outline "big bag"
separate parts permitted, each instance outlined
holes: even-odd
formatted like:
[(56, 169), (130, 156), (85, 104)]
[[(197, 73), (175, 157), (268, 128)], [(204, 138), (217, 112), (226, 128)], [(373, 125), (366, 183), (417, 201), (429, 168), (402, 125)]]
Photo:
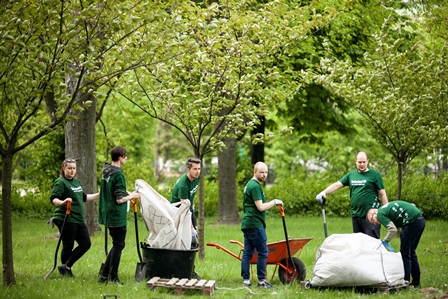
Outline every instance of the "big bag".
[(362, 233), (354, 233), (352, 234), (334, 234), (326, 238), (322, 245), (319, 247), (313, 269), (313, 276), (310, 281), (311, 285), (316, 286), (331, 286), (340, 287), (381, 285), (396, 286), (404, 284), (404, 269), (401, 254), (387, 251), (380, 240), (374, 238)]

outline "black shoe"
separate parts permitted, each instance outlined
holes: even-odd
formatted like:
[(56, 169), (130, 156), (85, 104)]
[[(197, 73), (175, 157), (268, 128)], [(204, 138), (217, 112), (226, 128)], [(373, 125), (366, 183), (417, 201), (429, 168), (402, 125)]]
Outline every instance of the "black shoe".
[(63, 276), (74, 277), (73, 273), (72, 273), (71, 269), (67, 269), (65, 265), (60, 265), (59, 267), (58, 265), (58, 270), (61, 275)]
[(274, 288), (271, 284), (266, 281), (265, 281), (261, 283), (258, 283), (258, 287), (261, 288), (267, 288), (269, 289)]
[(100, 275), (99, 275), (98, 279), (98, 283), (106, 283), (108, 281), (108, 277), (107, 277)]
[(117, 277), (116, 279), (110, 280), (109, 280), (108, 284), (114, 284), (118, 286), (124, 286), (124, 282), (123, 284)]
[(197, 273), (193, 271), (192, 276), (192, 278), (200, 280), (201, 279), (203, 278), (197, 274)]

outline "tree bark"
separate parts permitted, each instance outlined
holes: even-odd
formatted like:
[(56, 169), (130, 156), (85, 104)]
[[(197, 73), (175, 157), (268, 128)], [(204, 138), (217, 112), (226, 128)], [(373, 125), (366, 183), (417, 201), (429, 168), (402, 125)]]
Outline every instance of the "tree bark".
[(11, 203), (12, 191), (13, 159), (14, 154), (6, 153), (6, 155), (2, 155), (2, 168), (3, 172), (2, 181), (2, 246), (3, 284), (4, 287), (16, 285), (14, 273), (12, 238), (12, 210)]
[[(205, 211), (204, 213), (205, 204), (204, 197), (205, 199), (204, 192), (204, 176), (202, 175), (200, 176), (199, 185), (199, 201), (198, 220), (198, 224), (197, 224), (199, 243), (198, 254), (200, 259), (205, 259), (204, 234), (205, 232), (205, 222), (204, 224), (205, 216)], [(203, 160), (201, 157), (201, 165), (203, 165)]]
[[(96, 173), (96, 134), (95, 132), (97, 100), (94, 96), (81, 93), (80, 91), (77, 101), (83, 107), (86, 100), (91, 101), (91, 106), (80, 113), (76, 112), (72, 113), (78, 118), (68, 122), (65, 127), (65, 139), (66, 157), (72, 158), (76, 159), (77, 165), (77, 177), (81, 182), (85, 193), (90, 194), (98, 192)], [(85, 220), (91, 236), (100, 229), (97, 219), (97, 206), (96, 201), (85, 202)], [(70, 80), (75, 80), (71, 78)]]
[(222, 224), (239, 224), (241, 221), (238, 211), (237, 201), (236, 178), (236, 139), (227, 139), (222, 141), (226, 144), (226, 148), (218, 153), (218, 171), (219, 175), (218, 186), (218, 216), (217, 223)]
[[(251, 162), (254, 166), (257, 162), (264, 161), (264, 143), (252, 144), (251, 142), (251, 149), (250, 147), (251, 157)], [(259, 116), (260, 124), (256, 125), (256, 126), (251, 133), (251, 136), (261, 133), (262, 134), (266, 133), (265, 132), (265, 117), (263, 116)]]

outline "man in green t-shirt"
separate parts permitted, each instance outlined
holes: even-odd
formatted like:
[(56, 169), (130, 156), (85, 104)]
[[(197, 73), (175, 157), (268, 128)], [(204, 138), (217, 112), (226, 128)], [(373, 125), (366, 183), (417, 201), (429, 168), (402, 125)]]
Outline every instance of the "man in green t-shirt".
[(266, 180), (268, 172), (268, 168), (266, 164), (262, 162), (257, 162), (254, 167), (254, 176), (246, 185), (244, 189), (243, 204), (243, 211), (244, 213), (241, 225), (241, 229), (244, 235), (244, 247), (241, 265), (241, 274), (243, 278), (243, 286), (247, 287), (251, 286), (250, 277), (250, 262), (256, 249), (258, 254), (257, 261), (257, 267), (258, 287), (267, 288), (272, 288), (272, 285), (266, 281), (266, 263), (268, 255), (265, 215), (265, 211), (277, 205), (283, 206), (283, 202), (278, 199), (266, 202), (265, 194), (261, 185)]
[[(366, 218), (369, 222), (376, 224), (381, 224), (387, 228), (388, 232), (383, 242), (389, 243), (395, 236), (398, 232), (398, 229), (401, 229), (400, 238), (400, 251), (402, 258), (405, 272), (404, 279), (408, 284), (412, 275), (412, 281), (410, 285), (416, 287), (420, 286), (420, 268), (416, 251), (417, 248), (425, 227), (425, 220), (422, 211), (418, 209), (415, 205), (404, 201), (392, 201), (380, 207), (379, 209), (373, 208), (368, 211)], [(387, 247), (388, 243), (384, 245)]]
[(357, 170), (352, 171), (343, 176), (341, 180), (334, 183), (329, 186), (323, 191), (316, 196), (316, 200), (322, 204), (328, 194), (330, 194), (343, 187), (349, 186), (350, 190), (350, 199), (352, 220), (353, 232), (356, 233), (360, 232), (378, 239), (380, 238), (380, 225), (371, 223), (365, 218), (369, 209), (378, 207), (387, 203), (388, 201), (382, 177), (380, 173), (374, 170), (368, 168), (368, 158), (366, 152), (359, 152), (356, 156), (355, 163), (356, 161)]
[(126, 181), (121, 166), (125, 164), (127, 160), (127, 156), (126, 149), (118, 145), (111, 150), (112, 163), (105, 163), (102, 170), (102, 174), (98, 216), (99, 223), (106, 226), (112, 239), (113, 246), (107, 255), (106, 260), (99, 276), (98, 282), (103, 283), (109, 282), (115, 284), (122, 285), (118, 277), (118, 270), (120, 263), (122, 250), (124, 249), (127, 229), (127, 202), (136, 198), (140, 198), (140, 194), (137, 192), (128, 193), (126, 189)]
[[(185, 200), (189, 200), (190, 204), (191, 218), (191, 236), (192, 234), (191, 248), (194, 249), (198, 248), (198, 242), (197, 225), (195, 212), (194, 205), (194, 198), (198, 188), (200, 176), (201, 166), (201, 160), (197, 158), (189, 158), (186, 163), (186, 168), (187, 172), (178, 179), (173, 189), (171, 198), (170, 199), (170, 203), (176, 203)], [(202, 279), (193, 269), (192, 277), (198, 279)]]
[(198, 188), (200, 176), (201, 166), (201, 160), (196, 158), (189, 158), (186, 163), (186, 168), (187, 172), (178, 179), (174, 186), (170, 200), (170, 203), (175, 203), (184, 200), (189, 200), (190, 202), (191, 219), (192, 223), (192, 229), (196, 232), (197, 226), (194, 205), (194, 198)]

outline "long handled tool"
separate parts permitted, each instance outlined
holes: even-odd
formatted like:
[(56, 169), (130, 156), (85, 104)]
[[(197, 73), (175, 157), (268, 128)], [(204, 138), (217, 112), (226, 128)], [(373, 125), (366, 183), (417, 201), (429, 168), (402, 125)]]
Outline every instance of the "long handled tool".
[(323, 219), (324, 231), (325, 237), (326, 239), (328, 235), (327, 231), (327, 227), (325, 213), (325, 203), (326, 199), (324, 196), (322, 199), (322, 203), (321, 203)]
[(48, 272), (44, 277), (44, 279), (47, 279), (51, 273), (55, 270), (57, 263), (58, 252), (60, 245), (63, 232), (65, 224), (67, 218), (70, 213), (71, 209), (71, 203), (69, 200), (67, 203), (66, 212), (61, 229), (55, 253), (54, 260), (54, 264), (52, 269), (48, 271)]
[[(107, 259), (108, 251), (108, 230), (106, 225), (105, 224), (104, 241), (104, 246), (106, 259)], [(105, 262), (103, 262), (100, 267), (99, 274), (100, 275), (102, 275), (103, 269), (105, 266)]]
[(140, 251), (139, 237), (138, 233), (137, 212), (137, 207), (138, 199), (132, 199), (131, 202), (133, 204), (134, 220), (135, 224), (136, 240), (137, 251), (139, 258), (140, 262), (138, 263), (137, 263), (135, 275), (136, 282), (138, 283), (145, 279), (146, 273), (146, 263), (143, 263), (142, 257)]
[(288, 238), (288, 235), (286, 226), (284, 209), (283, 208), (280, 204), (276, 206), (278, 206), (280, 213), (282, 217), (283, 226), (285, 235), (285, 239), (287, 248), (288, 256), (288, 263), (291, 263), (293, 267), (294, 270), (291, 276), (292, 278), (291, 283), (293, 282), (297, 275), (297, 270), (294, 262), (291, 255), (290, 246)]

